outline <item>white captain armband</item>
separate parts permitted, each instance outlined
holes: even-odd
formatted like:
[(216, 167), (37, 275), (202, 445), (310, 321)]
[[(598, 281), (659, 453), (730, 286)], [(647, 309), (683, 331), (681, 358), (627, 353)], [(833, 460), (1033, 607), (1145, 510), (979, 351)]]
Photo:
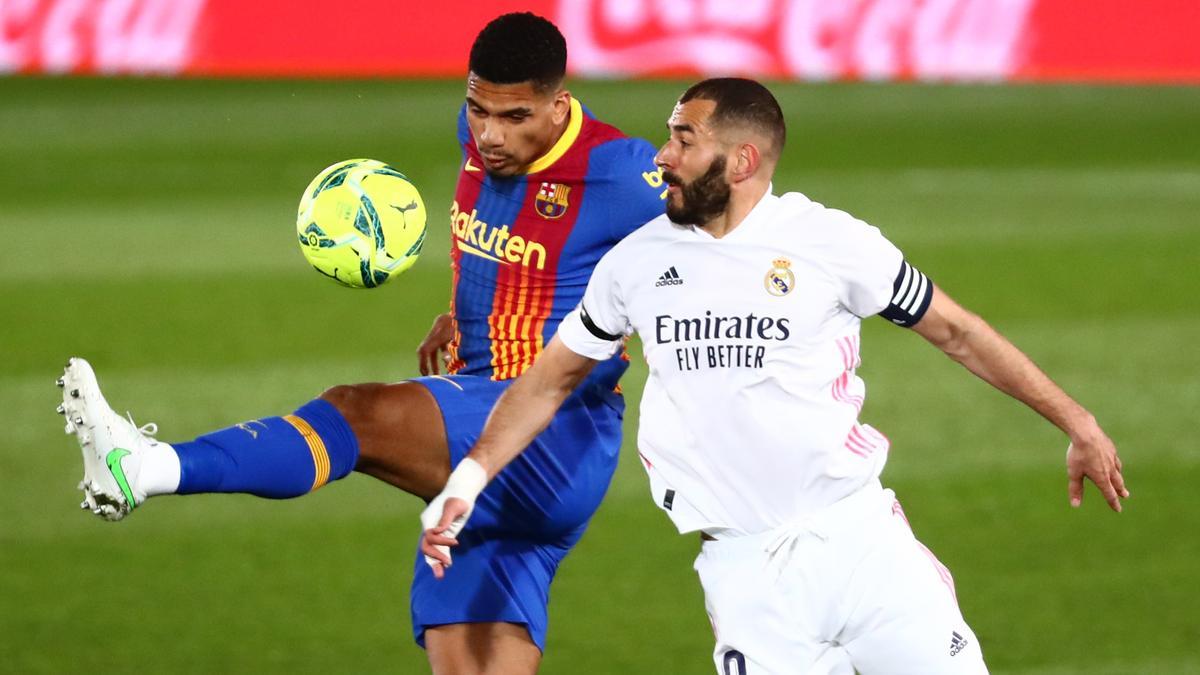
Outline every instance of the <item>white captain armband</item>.
[(878, 314), (900, 326), (911, 327), (920, 321), (930, 305), (933, 293), (933, 284), (928, 277), (904, 260), (894, 282), (892, 299), (887, 307)]
[(611, 342), (621, 339), (623, 336), (609, 333), (598, 327), (589, 315), (585, 307), (580, 304), (580, 317), (583, 324), (590, 334), (599, 339)]

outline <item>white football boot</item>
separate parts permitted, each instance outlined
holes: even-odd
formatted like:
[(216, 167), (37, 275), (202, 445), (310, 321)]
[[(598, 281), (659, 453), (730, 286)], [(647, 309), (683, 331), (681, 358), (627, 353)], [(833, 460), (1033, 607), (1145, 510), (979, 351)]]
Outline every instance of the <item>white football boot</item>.
[(139, 489), (139, 476), (146, 453), (159, 443), (150, 436), (157, 432), (156, 424), (148, 424), (139, 428), (129, 419), (122, 417), (110, 408), (100, 391), (93, 369), (85, 359), (71, 357), (57, 385), (63, 389), (63, 403), (57, 410), (66, 417), (66, 433), (77, 436), (83, 454), (84, 476), (78, 487), (84, 492), (84, 500), (80, 506), (107, 520), (121, 520), (146, 499), (145, 491)]

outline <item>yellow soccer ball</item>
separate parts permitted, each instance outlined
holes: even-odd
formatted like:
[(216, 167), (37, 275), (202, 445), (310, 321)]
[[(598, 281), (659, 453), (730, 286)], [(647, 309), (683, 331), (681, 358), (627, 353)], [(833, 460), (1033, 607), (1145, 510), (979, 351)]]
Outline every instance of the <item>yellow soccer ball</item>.
[(418, 190), (402, 173), (380, 161), (365, 159), (354, 159), (336, 163), (319, 173), (304, 191), (298, 208), (297, 231), (301, 250), (308, 262), (319, 272), (346, 286), (357, 288), (374, 288), (405, 271), (416, 262), (424, 241), (426, 230), (426, 210)]

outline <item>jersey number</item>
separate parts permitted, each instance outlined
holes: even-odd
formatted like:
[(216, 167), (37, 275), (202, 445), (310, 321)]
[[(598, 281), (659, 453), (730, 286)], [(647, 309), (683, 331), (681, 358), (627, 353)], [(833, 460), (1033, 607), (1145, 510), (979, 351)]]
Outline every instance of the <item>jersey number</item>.
[[(642, 172), (642, 176), (644, 180), (651, 188), (656, 189), (662, 187), (664, 182), (661, 168), (660, 168), (653, 171)], [(665, 199), (668, 191), (664, 189), (660, 195), (660, 199)]]
[(741, 652), (732, 649), (725, 652), (723, 659), (723, 667), (724, 675), (746, 675), (746, 661), (744, 656)]

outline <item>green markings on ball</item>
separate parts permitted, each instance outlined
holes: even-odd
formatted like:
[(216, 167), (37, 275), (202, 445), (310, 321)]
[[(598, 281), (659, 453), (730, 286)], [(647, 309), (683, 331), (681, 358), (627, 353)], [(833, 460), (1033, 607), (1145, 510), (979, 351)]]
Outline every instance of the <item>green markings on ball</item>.
[(361, 161), (351, 160), (342, 164), (344, 165), (328, 174), (311, 193), (311, 198), (316, 198), (319, 194), (327, 189), (342, 185), (350, 171), (361, 164)]
[(305, 190), (298, 209), (297, 231), (302, 253), (316, 270), (346, 286), (358, 288), (376, 288), (412, 266), (421, 252), (426, 230), (426, 211), (419, 192), (403, 173), (381, 162), (367, 159), (354, 159), (334, 164), (318, 174)]

